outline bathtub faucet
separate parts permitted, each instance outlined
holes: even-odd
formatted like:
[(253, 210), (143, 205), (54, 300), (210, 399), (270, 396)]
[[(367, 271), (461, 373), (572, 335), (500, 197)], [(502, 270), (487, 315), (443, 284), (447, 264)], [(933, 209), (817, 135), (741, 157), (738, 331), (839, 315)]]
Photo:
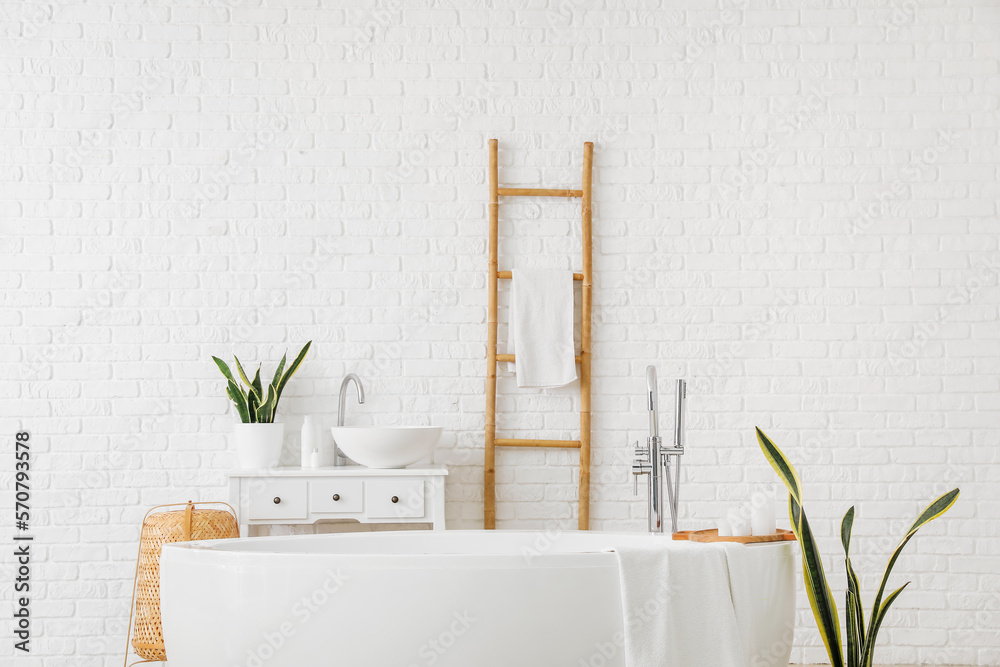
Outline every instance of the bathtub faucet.
[[(648, 528), (651, 533), (664, 533), (664, 499), (670, 512), (671, 532), (676, 532), (679, 503), (680, 457), (684, 452), (684, 412), (686, 396), (686, 381), (677, 379), (673, 444), (665, 447), (659, 434), (657, 376), (655, 367), (651, 365), (646, 368), (647, 396), (647, 406), (649, 417), (649, 436), (645, 447), (640, 447), (635, 443), (635, 460), (632, 467), (636, 495), (638, 495), (638, 476), (648, 475)], [(673, 465), (673, 480), (671, 476), (671, 465)]]

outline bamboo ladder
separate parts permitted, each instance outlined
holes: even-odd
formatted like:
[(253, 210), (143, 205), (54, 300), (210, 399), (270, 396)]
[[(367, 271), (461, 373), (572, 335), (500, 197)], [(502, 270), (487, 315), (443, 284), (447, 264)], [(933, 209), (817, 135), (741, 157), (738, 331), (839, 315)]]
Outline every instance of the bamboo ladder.
[[(496, 518), (495, 465), (496, 447), (537, 447), (574, 448), (580, 451), (579, 497), (578, 526), (581, 531), (589, 529), (589, 507), (591, 424), (591, 320), (592, 298), (592, 220), (591, 203), (593, 143), (585, 142), (582, 175), (582, 189), (502, 188), (498, 186), (498, 141), (492, 138), (489, 142), (489, 180), (490, 194), (489, 217), (489, 281), (485, 450), (484, 481), (484, 529), (495, 529)], [(582, 273), (573, 273), (573, 280), (582, 282), (581, 350), (576, 359), (580, 366), (580, 440), (553, 440), (496, 438), (496, 410), (497, 362), (515, 362), (515, 355), (497, 354), (498, 279), (512, 279), (512, 271), (498, 271), (498, 251), (499, 197), (551, 197), (578, 198), (582, 200)]]

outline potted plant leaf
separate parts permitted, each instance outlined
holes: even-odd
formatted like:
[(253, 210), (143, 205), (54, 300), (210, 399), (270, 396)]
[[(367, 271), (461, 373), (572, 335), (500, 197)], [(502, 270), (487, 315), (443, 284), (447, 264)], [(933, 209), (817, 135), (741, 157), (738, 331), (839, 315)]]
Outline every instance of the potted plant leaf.
[(858, 577), (850, 561), (850, 547), (855, 511), (853, 506), (846, 512), (841, 523), (840, 535), (846, 558), (846, 641), (842, 641), (840, 618), (827, 581), (817, 543), (812, 533), (803, 504), (802, 485), (796, 470), (783, 453), (758, 427), (756, 433), (760, 446), (769, 462), (789, 491), (789, 514), (793, 532), (800, 543), (805, 587), (815, 619), (830, 660), (831, 667), (872, 667), (877, 635), (890, 607), (910, 582), (885, 596), (886, 588), (891, 571), (903, 549), (919, 528), (948, 511), (958, 498), (960, 491), (956, 488), (937, 498), (922, 511), (891, 554), (866, 624)]
[(239, 360), (234, 356), (236, 366), (241, 385), (225, 362), (216, 356), (212, 358), (227, 381), (227, 395), (236, 407), (240, 422), (234, 425), (233, 435), (241, 467), (245, 469), (277, 468), (283, 445), (284, 424), (274, 421), (278, 404), (282, 393), (290, 379), (299, 368), (311, 345), (310, 340), (300, 351), (289, 367), (285, 369), (287, 353), (282, 358), (269, 384), (263, 385), (261, 378), (261, 367), (259, 366), (252, 380), (246, 374)]

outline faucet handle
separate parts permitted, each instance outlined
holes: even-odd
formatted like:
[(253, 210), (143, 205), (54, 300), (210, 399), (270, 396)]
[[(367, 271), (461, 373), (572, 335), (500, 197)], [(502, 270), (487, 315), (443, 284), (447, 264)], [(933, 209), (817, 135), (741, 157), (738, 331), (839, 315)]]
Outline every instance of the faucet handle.
[(648, 446), (644, 447), (640, 447), (638, 441), (635, 441), (632, 445), (634, 448), (634, 454), (638, 462), (643, 463), (650, 463), (650, 449)]
[(632, 466), (632, 473), (634, 485), (634, 495), (638, 495), (638, 479), (640, 475), (650, 475), (652, 470), (652, 464), (641, 462), (635, 462)]

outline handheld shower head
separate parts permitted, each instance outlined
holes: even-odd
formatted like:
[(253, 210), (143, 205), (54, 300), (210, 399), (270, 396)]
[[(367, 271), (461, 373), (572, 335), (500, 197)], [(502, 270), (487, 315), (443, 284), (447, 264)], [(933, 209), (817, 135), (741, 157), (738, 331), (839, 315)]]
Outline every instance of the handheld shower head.
[(682, 379), (678, 379), (676, 383), (674, 437), (674, 447), (680, 449), (684, 448), (686, 421), (686, 381)]
[(658, 418), (657, 414), (658, 408), (657, 375), (655, 366), (649, 365), (646, 370), (647, 396), (647, 409), (649, 413), (650, 437), (658, 437)]

